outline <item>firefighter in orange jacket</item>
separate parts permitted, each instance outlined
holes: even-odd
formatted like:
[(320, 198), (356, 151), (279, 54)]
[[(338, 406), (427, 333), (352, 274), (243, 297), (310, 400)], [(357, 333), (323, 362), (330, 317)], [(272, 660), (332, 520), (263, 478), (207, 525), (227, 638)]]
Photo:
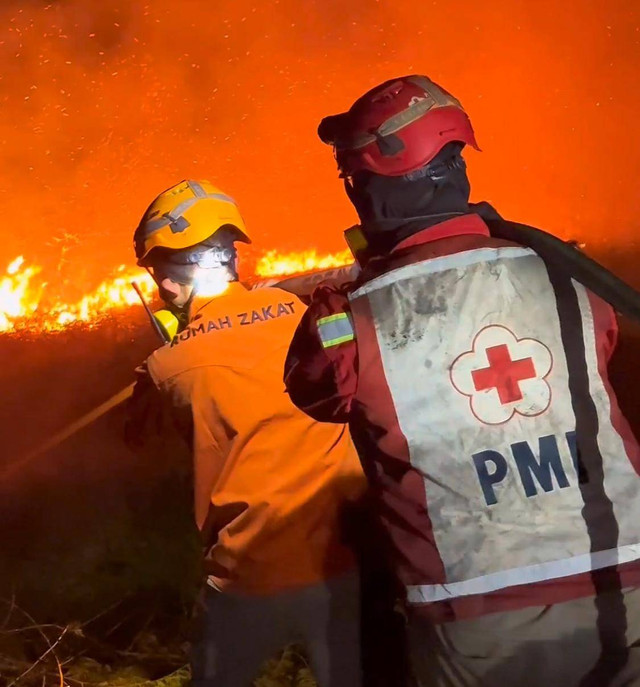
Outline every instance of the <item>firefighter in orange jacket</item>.
[(238, 282), (235, 241), (250, 242), (243, 221), (233, 200), (208, 182), (184, 181), (161, 194), (147, 210), (133, 238), (138, 262), (152, 274), (163, 300), (172, 308), (189, 313), (186, 326), (171, 342), (152, 353), (134, 396), (132, 409), (148, 405), (150, 394), (169, 402), (194, 454), (195, 518), (203, 539), (208, 586), (204, 635), (192, 654), (194, 685), (212, 687), (245, 687), (255, 677), (261, 663), (289, 642), (302, 639), (306, 644), (318, 683), (324, 687), (352, 687), (360, 684), (359, 618), (359, 585), (354, 554), (341, 540), (340, 522), (344, 509), (362, 495), (365, 482), (346, 426), (316, 423), (292, 405), (282, 385), (281, 372), (289, 342), (306, 307), (294, 296), (277, 288), (248, 290)]

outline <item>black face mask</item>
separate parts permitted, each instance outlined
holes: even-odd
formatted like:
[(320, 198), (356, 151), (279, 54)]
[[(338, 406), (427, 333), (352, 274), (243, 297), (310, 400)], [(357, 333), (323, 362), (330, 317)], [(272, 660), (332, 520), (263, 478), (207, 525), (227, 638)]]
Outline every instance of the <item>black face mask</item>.
[(470, 213), (469, 203), (470, 186), (466, 171), (466, 164), (460, 153), (463, 146), (452, 142), (445, 147), (428, 166), (401, 177), (388, 177), (366, 172), (359, 173), (351, 180), (345, 180), (346, 191), (360, 218), (363, 232), (374, 252), (385, 253), (399, 242), (416, 232), (455, 216)]

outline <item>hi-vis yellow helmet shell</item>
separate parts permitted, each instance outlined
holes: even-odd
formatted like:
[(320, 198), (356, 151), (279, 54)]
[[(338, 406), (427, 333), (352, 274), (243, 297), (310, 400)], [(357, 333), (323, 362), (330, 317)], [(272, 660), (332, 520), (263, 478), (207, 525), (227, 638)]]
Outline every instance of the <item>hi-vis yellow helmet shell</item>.
[(134, 234), (134, 247), (139, 265), (144, 265), (149, 254), (155, 248), (164, 248), (172, 250), (181, 250), (198, 244), (215, 234), (221, 227), (230, 225), (236, 229), (239, 241), (252, 243), (246, 233), (245, 224), (233, 199), (207, 181), (185, 180), (161, 193), (148, 208)]

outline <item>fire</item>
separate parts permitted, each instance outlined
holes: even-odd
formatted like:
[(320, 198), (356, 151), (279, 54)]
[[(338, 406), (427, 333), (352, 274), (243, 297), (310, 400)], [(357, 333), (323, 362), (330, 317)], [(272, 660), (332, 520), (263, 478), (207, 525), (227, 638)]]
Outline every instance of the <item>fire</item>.
[(124, 266), (119, 266), (117, 275), (104, 281), (91, 293), (83, 297), (79, 302), (72, 304), (58, 303), (40, 323), (40, 328), (47, 330), (55, 330), (77, 322), (91, 323), (99, 320), (111, 310), (130, 306), (139, 302), (138, 298), (130, 283), (135, 280), (146, 298), (151, 298), (154, 292), (154, 283), (150, 276), (146, 273), (130, 271)]
[(31, 281), (41, 270), (35, 266), (23, 268), (24, 260), (23, 256), (19, 256), (8, 265), (6, 275), (0, 281), (0, 331), (11, 330), (12, 322), (17, 319), (27, 318), (33, 314), (37, 308), (43, 285), (31, 287)]
[[(133, 279), (137, 282), (145, 298), (151, 300), (155, 293), (155, 285), (150, 275), (139, 270), (133, 270), (121, 265), (94, 290), (75, 302), (67, 303), (51, 292), (51, 285), (39, 278), (43, 270), (40, 266), (27, 264), (23, 256), (19, 256), (8, 265), (5, 275), (0, 278), (0, 332), (34, 331), (39, 332), (59, 331), (73, 324), (94, 325), (109, 314), (139, 303), (139, 299), (131, 285)], [(352, 262), (352, 256), (348, 250), (333, 254), (321, 255), (314, 250), (299, 253), (281, 254), (271, 250), (258, 260), (255, 270), (256, 275), (262, 277), (274, 277), (342, 266)], [(217, 288), (210, 293), (218, 293), (223, 289)]]
[(151, 297), (154, 287), (153, 282), (148, 274), (137, 271), (127, 270), (125, 266), (120, 266), (112, 277), (105, 280), (93, 291), (74, 303), (66, 303), (50, 295), (49, 283), (36, 279), (43, 269), (36, 265), (26, 265), (23, 256), (19, 256), (8, 265), (5, 276), (0, 279), (0, 332), (24, 330), (51, 331), (59, 330), (73, 323), (95, 323), (114, 309), (126, 307), (137, 303), (138, 299), (131, 285), (133, 278), (139, 283), (141, 290), (147, 297)]
[(281, 255), (275, 250), (267, 252), (258, 262), (256, 268), (256, 275), (264, 277), (280, 276), (339, 267), (352, 263), (354, 258), (348, 249), (338, 253), (321, 256), (315, 250)]

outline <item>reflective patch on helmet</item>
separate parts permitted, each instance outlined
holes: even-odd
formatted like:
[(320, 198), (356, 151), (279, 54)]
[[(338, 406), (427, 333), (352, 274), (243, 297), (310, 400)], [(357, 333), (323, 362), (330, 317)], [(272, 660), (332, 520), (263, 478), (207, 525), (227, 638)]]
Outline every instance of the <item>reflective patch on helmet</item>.
[[(182, 215), (198, 202), (202, 200), (217, 200), (229, 203), (235, 205), (235, 201), (229, 196), (219, 193), (203, 194), (197, 193), (193, 198), (189, 198), (177, 205), (174, 209), (157, 219), (151, 219), (157, 215), (157, 212), (147, 218), (144, 224), (146, 238), (169, 225), (172, 233), (180, 233), (191, 225)], [(201, 186), (197, 185), (200, 190), (205, 193)]]
[(316, 323), (319, 335), (323, 348), (327, 348), (351, 341), (355, 339), (355, 334), (351, 320), (348, 313), (341, 313), (329, 316), (318, 319)]
[(191, 225), (186, 218), (181, 215), (174, 220), (169, 223), (169, 226), (172, 233), (180, 233), (187, 229)]
[(200, 198), (207, 198), (207, 193), (202, 186), (198, 182), (194, 181), (187, 181), (187, 184), (194, 194), (195, 197)]

